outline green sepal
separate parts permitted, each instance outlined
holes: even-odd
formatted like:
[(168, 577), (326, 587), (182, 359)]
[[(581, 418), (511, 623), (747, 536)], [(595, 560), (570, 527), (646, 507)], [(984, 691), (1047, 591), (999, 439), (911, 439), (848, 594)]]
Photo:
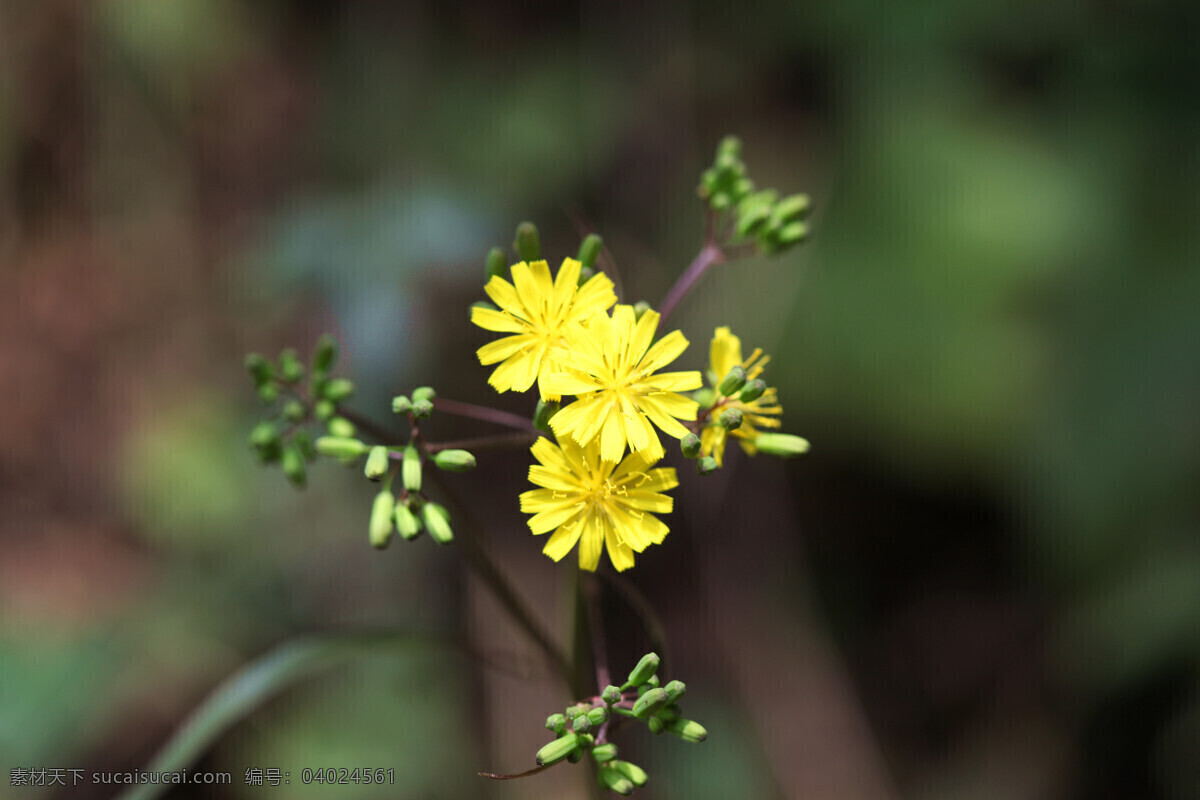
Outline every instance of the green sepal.
[(688, 742), (695, 743), (704, 741), (707, 737), (707, 732), (705, 728), (697, 722), (683, 718), (678, 718), (666, 724), (666, 731)]
[(656, 672), (660, 664), (660, 657), (655, 653), (651, 652), (644, 655), (630, 673), (626, 681), (621, 688), (623, 690), (640, 686), (647, 682)]
[(648, 775), (642, 768), (637, 765), (627, 761), (616, 760), (609, 765), (619, 771), (626, 777), (637, 787), (644, 786), (648, 780)]
[(326, 426), (328, 433), (333, 436), (346, 438), (355, 436), (356, 430), (356, 426), (348, 420), (342, 417), (335, 417), (327, 421)]
[(319, 454), (331, 457), (342, 458), (354, 458), (362, 455), (368, 451), (369, 447), (357, 439), (333, 436), (326, 436), (316, 439), (315, 448)]
[(449, 523), (450, 519), (448, 511), (441, 505), (431, 502), (426, 502), (421, 509), (422, 517), (426, 527), (433, 539), (440, 544), (449, 544), (453, 539), (453, 534)]
[(516, 231), (513, 247), (522, 261), (529, 263), (541, 260), (541, 254), (540, 239), (537, 227), (531, 222), (526, 221), (519, 224)]
[(322, 335), (318, 340), (315, 346), (312, 362), (312, 368), (314, 373), (322, 375), (328, 374), (336, 363), (338, 356), (338, 343), (333, 336), (327, 333)]
[(561, 403), (558, 401), (544, 401), (539, 399), (536, 406), (532, 420), (534, 427), (538, 430), (545, 433), (553, 433), (550, 424), (550, 420), (561, 408)]
[(379, 445), (371, 448), (366, 461), (364, 469), (364, 474), (367, 479), (375, 482), (379, 481), (387, 474), (389, 467), (389, 452), (387, 447)]
[(405, 448), (403, 452), (401, 471), (402, 483), (405, 489), (411, 492), (420, 492), (422, 485), (422, 469), (419, 452), (413, 444), (409, 443)]
[(476, 466), (476, 459), (469, 451), (461, 449), (448, 449), (439, 451), (433, 455), (433, 460), (436, 466), (443, 470), (453, 472), (463, 472), (473, 470)]
[(660, 687), (656, 687), (649, 690), (638, 699), (634, 705), (632, 711), (633, 715), (638, 718), (644, 718), (649, 717), (667, 704), (668, 696), (666, 691)]
[(297, 488), (304, 488), (306, 484), (306, 471), (304, 458), (298, 447), (293, 443), (283, 448), (281, 455), (281, 469), (291, 484)]
[(746, 370), (740, 365), (734, 365), (723, 379), (718, 388), (718, 392), (722, 395), (727, 397), (739, 392), (744, 386), (746, 382)]
[(744, 421), (744, 414), (740, 409), (734, 408), (729, 408), (720, 415), (718, 422), (726, 431), (733, 431), (741, 427)]
[(582, 241), (578, 250), (577, 259), (583, 267), (589, 268), (593, 268), (603, 248), (603, 241), (601, 237), (594, 233), (589, 233)]
[(244, 364), (247, 371), (252, 378), (256, 387), (257, 388), (270, 382), (273, 376), (273, 371), (269, 362), (260, 353), (249, 353), (245, 358)]
[(780, 457), (794, 457), (806, 453), (810, 447), (809, 442), (801, 437), (789, 434), (766, 432), (754, 439), (754, 443), (760, 452)]
[(393, 513), (395, 506), (395, 498), (391, 491), (385, 490), (376, 495), (372, 509), (369, 527), (369, 537), (371, 545), (380, 549), (387, 547), (395, 529), (393, 521)]
[(599, 768), (597, 780), (600, 786), (623, 796), (628, 796), (632, 794), (635, 787), (632, 781), (618, 770), (606, 765)]
[(569, 733), (546, 744), (536, 753), (535, 760), (538, 766), (548, 766), (556, 763), (566, 758), (572, 753), (578, 750), (578, 734)]
[(493, 247), (488, 253), (485, 259), (485, 282), (489, 281), (493, 277), (504, 277), (506, 273), (508, 265), (506, 256), (502, 248), (498, 247)]

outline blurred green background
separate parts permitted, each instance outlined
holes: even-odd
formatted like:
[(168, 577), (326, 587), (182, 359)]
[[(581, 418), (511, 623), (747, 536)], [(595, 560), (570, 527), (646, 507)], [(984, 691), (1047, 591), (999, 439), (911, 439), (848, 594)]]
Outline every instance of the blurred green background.
[[(385, 653), (298, 685), (235, 727), (194, 768), (231, 771), (233, 786), (179, 788), (170, 797), (587, 797), (585, 769), (563, 766), (525, 782), (485, 783), (476, 770), (523, 771), (546, 736), (540, 720), (567, 701), (455, 554), (424, 541), (375, 553), (366, 544), (371, 489), (357, 474), (321, 464), (302, 495), (255, 462), (244, 441), (260, 410), (240, 365), (246, 350), (308, 349), (324, 329), (338, 333), (363, 412), (385, 411), (390, 394), (433, 382), (444, 395), (528, 413), (527, 398), (494, 397), (472, 352), (490, 336), (466, 324), (466, 304), (481, 297), (483, 255), (525, 217), (537, 221), (551, 262), (573, 254), (582, 233), (602, 233), (623, 301), (659, 300), (701, 244), (702, 217), (693, 186), (722, 134), (738, 133), (758, 184), (814, 195), (813, 242), (780, 259), (743, 261), (712, 272), (673, 320), (693, 343), (680, 368), (702, 368), (713, 327), (724, 324), (770, 353), (788, 430), (814, 442), (808, 458), (788, 463), (733, 454), (716, 478), (683, 477), (667, 543), (643, 555), (630, 578), (659, 609), (671, 644), (667, 673), (689, 681), (688, 709), (712, 734), (698, 747), (633, 733), (619, 743), (653, 778), (641, 796), (664, 798), (1200, 798), (1200, 312), (1200, 9), (1188, 2), (1050, 2), (462, 3), (194, 0), (0, 2), (0, 386), (0, 763), (0, 797), (113, 797), (112, 786), (41, 790), (8, 786), (12, 768), (138, 769), (213, 686), (247, 662), (299, 634), (355, 628), (414, 629), (468, 638), (485, 659), (430, 645)], [(517, 508), (528, 455), (493, 455), (457, 484), (486, 523), (485, 544), (562, 637), (567, 571), (542, 557)], [(334, 766), (395, 768), (395, 787), (300, 787), (299, 770)], [(612, 602), (613, 658), (632, 661), (647, 645), (634, 619)], [(276, 789), (244, 786), (246, 768), (290, 769), (292, 785)], [(444, 439), (488, 429), (435, 418)]]

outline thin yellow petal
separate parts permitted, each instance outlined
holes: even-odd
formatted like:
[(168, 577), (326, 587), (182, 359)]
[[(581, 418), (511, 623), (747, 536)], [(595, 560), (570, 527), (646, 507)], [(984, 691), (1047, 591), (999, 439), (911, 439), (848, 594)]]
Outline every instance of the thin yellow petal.
[(498, 332), (519, 333), (524, 333), (528, 331), (527, 325), (509, 313), (476, 306), (472, 308), (471, 321), (476, 325), (487, 330)]
[(561, 561), (575, 545), (580, 537), (581, 523), (563, 525), (555, 531), (547, 541), (543, 549), (543, 553), (556, 561)]
[(537, 341), (537, 337), (527, 334), (509, 336), (489, 343), (478, 349), (477, 355), (481, 364), (487, 365), (502, 361), (517, 352), (529, 346)]

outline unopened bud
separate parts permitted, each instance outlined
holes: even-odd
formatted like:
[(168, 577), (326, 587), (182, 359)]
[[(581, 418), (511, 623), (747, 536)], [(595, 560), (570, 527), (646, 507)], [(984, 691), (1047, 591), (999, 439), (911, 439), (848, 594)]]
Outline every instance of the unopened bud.
[(411, 402), (407, 396), (403, 395), (399, 395), (392, 398), (392, 407), (393, 413), (400, 414), (408, 414), (412, 407)]
[(648, 780), (648, 775), (638, 766), (630, 762), (618, 760), (612, 762), (611, 766), (621, 772), (625, 777), (629, 778), (636, 787), (644, 786)]
[(738, 398), (743, 402), (752, 402), (760, 398), (767, 389), (766, 383), (760, 377), (746, 383)]
[(717, 151), (718, 156), (726, 154), (736, 157), (740, 154), (741, 146), (741, 140), (737, 137), (732, 135), (728, 135), (719, 142)]
[(688, 742), (695, 743), (704, 741), (707, 736), (707, 732), (705, 728), (697, 722), (683, 718), (679, 718), (666, 724), (666, 731)]
[(547, 716), (546, 724), (546, 728), (556, 733), (563, 732), (565, 725), (565, 718), (563, 714), (558, 713)]
[(390, 491), (385, 490), (376, 495), (373, 505), (369, 527), (369, 536), (372, 546), (382, 549), (388, 545), (394, 530), (393, 522), (394, 496)]
[(439, 451), (433, 455), (434, 464), (442, 470), (454, 472), (463, 472), (473, 470), (476, 465), (476, 459), (469, 451), (460, 449), (448, 449)]
[(431, 386), (422, 386), (416, 388), (412, 393), (412, 399), (414, 403), (423, 400), (433, 401), (436, 396), (436, 391)]
[(663, 687), (668, 696), (668, 704), (676, 703), (686, 692), (686, 686), (682, 681), (676, 680), (672, 680)]
[(257, 392), (260, 400), (263, 404), (268, 405), (272, 403), (278, 398), (279, 392), (278, 386), (273, 383), (264, 383), (257, 388)]
[(572, 719), (572, 728), (574, 732), (581, 734), (586, 734), (590, 732), (592, 728), (592, 723), (589, 717), (585, 714), (581, 714)]
[(526, 221), (519, 224), (517, 228), (513, 247), (522, 261), (529, 263), (541, 260), (540, 238), (537, 227), (531, 222)]
[(300, 380), (304, 376), (305, 369), (294, 349), (289, 348), (282, 351), (279, 359), (280, 373), (284, 380), (290, 383), (294, 383)]
[(590, 233), (582, 241), (577, 256), (577, 260), (581, 263), (582, 267), (593, 268), (603, 247), (603, 241), (601, 237), (594, 233)]
[(708, 408), (712, 406), (716, 396), (714, 390), (708, 387), (704, 387), (692, 393), (692, 397), (698, 404), (701, 408)]
[(313, 371), (320, 374), (327, 374), (336, 363), (338, 355), (338, 347), (336, 339), (330, 334), (323, 334), (319, 339), (315, 347), (312, 362)]
[(665, 723), (664, 724), (679, 718), (681, 715), (679, 705), (669, 704), (654, 715)]
[(331, 419), (336, 412), (336, 406), (331, 401), (324, 399), (320, 399), (314, 405), (314, 414), (317, 419), (325, 421)]
[(364, 473), (367, 478), (372, 481), (379, 481), (387, 473), (389, 466), (389, 452), (387, 447), (383, 446), (374, 446), (369, 452), (364, 469)]
[(792, 457), (801, 455), (809, 451), (809, 442), (801, 437), (790, 434), (764, 432), (753, 440), (758, 450), (769, 455), (784, 457)]
[(611, 743), (599, 744), (592, 749), (592, 756), (596, 761), (601, 763), (609, 761), (615, 758), (618, 754), (618, 749), (616, 745)]
[(402, 460), (401, 475), (404, 488), (411, 492), (420, 492), (422, 485), (422, 471), (419, 453), (413, 444), (409, 443), (404, 450)]
[(649, 717), (667, 704), (668, 696), (666, 691), (660, 687), (651, 689), (641, 696), (636, 702), (632, 710), (634, 716), (638, 718), (644, 718)]
[(273, 371), (269, 362), (261, 355), (257, 353), (249, 353), (245, 359), (245, 368), (251, 376), (257, 388), (266, 384), (271, 380)]
[(486, 256), (485, 263), (485, 282), (494, 277), (504, 277), (507, 269), (507, 259), (502, 248), (498, 247), (493, 247)]
[(806, 194), (795, 194), (787, 197), (779, 201), (772, 210), (772, 223), (781, 224), (806, 217), (811, 209), (811, 200)]
[(703, 476), (711, 474), (719, 468), (715, 458), (712, 456), (707, 456), (697, 460), (697, 473)]
[(578, 703), (567, 707), (564, 712), (566, 720), (572, 720), (585, 713), (588, 709), (588, 705), (583, 703)]
[(547, 433), (551, 433), (550, 420), (561, 408), (561, 403), (557, 401), (544, 401), (539, 399), (535, 409), (532, 421), (535, 428), (540, 431)]
[(734, 431), (742, 426), (744, 419), (743, 412), (739, 409), (735, 408), (729, 408), (721, 414), (718, 421), (722, 428), (728, 431)]
[(596, 275), (595, 269), (591, 267), (581, 267), (578, 283), (581, 286), (587, 282)]
[(801, 221), (794, 221), (783, 226), (777, 235), (778, 240), (780, 244), (786, 246), (796, 244), (806, 238), (808, 230), (806, 224)]
[(660, 657), (655, 653), (651, 652), (643, 656), (630, 673), (622, 689), (637, 687), (642, 685), (648, 681), (656, 672), (660, 664)]
[(342, 417), (335, 417), (327, 421), (326, 426), (330, 435), (345, 438), (354, 436), (356, 432), (356, 427), (348, 420)]
[(622, 701), (622, 693), (620, 688), (614, 685), (608, 685), (603, 691), (602, 698), (605, 703), (609, 705), (615, 705)]
[(292, 485), (298, 488), (303, 488), (306, 484), (306, 470), (303, 456), (296, 445), (292, 444), (283, 449), (281, 456), (281, 469)]
[(612, 791), (623, 796), (628, 796), (632, 794), (635, 787), (631, 780), (615, 768), (608, 766), (602, 766), (598, 772), (598, 782), (601, 787)]
[(543, 746), (537, 753), (535, 759), (538, 766), (548, 766), (558, 762), (569, 756), (573, 752), (577, 750), (578, 744), (578, 735), (574, 733), (569, 733)]
[(326, 381), (322, 387), (322, 396), (335, 403), (340, 402), (350, 397), (353, 393), (355, 389), (355, 385), (351, 380), (344, 378), (337, 378)]
[(431, 537), (440, 544), (449, 544), (453, 539), (453, 534), (449, 522), (449, 513), (443, 506), (432, 502), (427, 502), (421, 507), (422, 517)]
[(433, 412), (434, 406), (431, 400), (426, 399), (415, 400), (412, 404), (412, 412), (415, 417), (420, 418), (428, 418)]
[(740, 365), (734, 365), (724, 378), (718, 388), (720, 394), (728, 397), (740, 391), (744, 386), (746, 382), (746, 370)]
[(421, 520), (412, 511), (407, 503), (396, 503), (394, 514), (394, 519), (397, 529), (406, 541), (411, 541), (419, 535), (423, 527)]
[(601, 725), (607, 721), (610, 713), (606, 707), (600, 706), (589, 710), (586, 715), (593, 725), (597, 726)]
[(652, 717), (647, 720), (648, 729), (655, 735), (660, 735), (665, 731), (666, 725), (663, 721), (657, 717)]
[(633, 306), (633, 308), (635, 319), (640, 320), (643, 315), (648, 311), (651, 310), (651, 305), (646, 301), (642, 300), (636, 302)]
[(249, 436), (249, 442), (253, 447), (261, 449), (266, 448), (279, 442), (279, 434), (274, 424), (268, 421), (264, 421), (257, 424), (252, 430)]
[(325, 436), (317, 439), (315, 443), (315, 450), (322, 455), (340, 458), (352, 458), (360, 456), (369, 450), (368, 446), (357, 439), (332, 436)]
[(291, 422), (298, 422), (302, 421), (306, 413), (305, 405), (300, 400), (292, 399), (285, 404), (282, 411), (284, 417)]

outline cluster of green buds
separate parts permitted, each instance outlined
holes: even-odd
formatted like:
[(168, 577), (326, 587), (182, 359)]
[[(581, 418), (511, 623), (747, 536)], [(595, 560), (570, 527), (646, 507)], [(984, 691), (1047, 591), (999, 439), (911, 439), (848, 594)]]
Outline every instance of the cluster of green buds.
[(812, 209), (808, 195), (796, 194), (781, 198), (778, 192), (772, 189), (756, 191), (755, 183), (748, 177), (746, 167), (741, 158), (741, 141), (729, 135), (719, 143), (714, 164), (702, 173), (698, 194), (729, 229), (726, 234), (727, 244), (754, 243), (762, 253), (779, 254), (803, 241), (807, 237), (808, 229), (805, 220)]
[(340, 414), (340, 405), (354, 393), (355, 386), (349, 379), (329, 377), (338, 357), (337, 341), (327, 333), (317, 341), (309, 366), (305, 366), (294, 349), (284, 349), (275, 363), (257, 353), (248, 354), (244, 363), (253, 381), (260, 400), (273, 408), (273, 416), (255, 425), (248, 440), (262, 462), (268, 464), (279, 463), (287, 479), (298, 488), (305, 487), (307, 480), (306, 463), (313, 461), (319, 455), (312, 438), (312, 427), (323, 428), (330, 436), (351, 437), (356, 433), (355, 425)]
[[(420, 421), (432, 415), (436, 393), (432, 387), (422, 385), (408, 395), (397, 395), (392, 402), (393, 412), (407, 417), (412, 432), (407, 443), (369, 445), (351, 436), (325, 436), (315, 442), (316, 452), (354, 466), (365, 456), (364, 475), (370, 481), (384, 484), (374, 499), (368, 528), (370, 544), (381, 549), (387, 547), (397, 530), (406, 541), (416, 539), (424, 531), (428, 531), (432, 539), (440, 544), (449, 544), (453, 539), (449, 513), (445, 507), (429, 499), (423, 492), (423, 468), (430, 461), (439, 469), (452, 472), (472, 470), (476, 466), (475, 456), (466, 450), (430, 447), (426, 445), (420, 431)], [(398, 494), (392, 490), (397, 475), (402, 483)]]
[(677, 702), (686, 690), (685, 684), (677, 679), (661, 686), (657, 675), (660, 659), (654, 652), (642, 657), (621, 686), (608, 685), (599, 696), (582, 700), (547, 718), (546, 727), (558, 737), (538, 750), (536, 762), (540, 768), (563, 761), (578, 762), (589, 752), (598, 765), (598, 782), (601, 787), (627, 796), (647, 782), (646, 771), (633, 763), (618, 759), (618, 747), (606, 740), (609, 725), (619, 718), (644, 722), (654, 734), (668, 732), (688, 742), (702, 742), (708, 735), (703, 726), (682, 716)]

